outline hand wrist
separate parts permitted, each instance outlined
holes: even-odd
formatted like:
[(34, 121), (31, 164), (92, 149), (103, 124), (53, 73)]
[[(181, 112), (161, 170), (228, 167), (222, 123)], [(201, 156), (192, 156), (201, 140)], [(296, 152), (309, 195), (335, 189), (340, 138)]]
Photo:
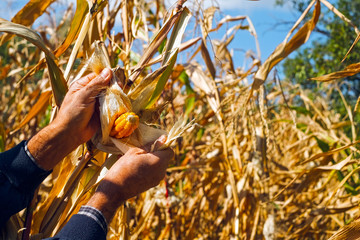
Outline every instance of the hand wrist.
[(116, 211), (121, 205), (123, 202), (121, 201), (115, 202), (111, 200), (109, 196), (102, 192), (97, 191), (91, 198), (86, 205), (89, 206), (93, 207), (97, 209), (101, 212), (108, 223), (110, 223)]
[(68, 146), (73, 149), (80, 145), (81, 144), (85, 142), (80, 139), (79, 133), (80, 132), (76, 131), (78, 127), (70, 123), (65, 123), (58, 119), (60, 118), (55, 118), (53, 122), (50, 123), (47, 127), (53, 131), (54, 131), (54, 135), (55, 135), (63, 140), (65, 140)]
[(68, 133), (67, 133), (65, 129), (59, 126), (55, 121), (47, 126), (39, 132), (33, 137), (29, 140), (27, 146), (29, 151), (36, 161), (42, 168), (46, 170), (50, 170), (67, 155), (77, 147), (76, 143), (72, 140), (72, 136)]

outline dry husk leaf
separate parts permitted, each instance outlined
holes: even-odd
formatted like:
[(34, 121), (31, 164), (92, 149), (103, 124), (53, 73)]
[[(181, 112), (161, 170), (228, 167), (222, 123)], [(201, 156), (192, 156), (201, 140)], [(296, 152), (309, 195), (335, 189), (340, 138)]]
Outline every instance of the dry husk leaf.
[[(128, 137), (119, 139), (110, 137), (110, 132), (117, 117), (123, 113), (132, 111), (139, 115), (140, 113), (147, 105), (141, 103), (148, 101), (156, 85), (153, 80), (147, 83), (149, 84), (139, 85), (134, 89), (141, 94), (135, 94), (127, 95), (118, 84), (117, 76), (114, 73), (109, 86), (104, 93), (99, 96), (100, 112), (101, 130), (96, 133), (92, 140), (97, 149), (114, 154), (123, 154), (133, 147), (142, 147), (148, 145), (153, 145), (152, 150), (156, 150), (155, 144), (157, 139), (163, 135), (168, 135), (166, 131), (149, 125), (141, 120), (138, 128)], [(105, 54), (99, 44), (100, 43), (96, 41), (94, 53), (89, 62), (89, 65), (95, 73), (99, 74), (105, 68), (110, 68), (110, 64), (108, 62)], [(192, 126), (192, 123), (186, 124), (186, 122), (181, 118), (173, 127), (170, 131), (170, 134), (165, 142), (160, 148), (163, 149), (170, 146), (181, 134)], [(130, 93), (134, 93), (134, 91), (130, 91)], [(149, 97), (144, 97), (145, 95)]]

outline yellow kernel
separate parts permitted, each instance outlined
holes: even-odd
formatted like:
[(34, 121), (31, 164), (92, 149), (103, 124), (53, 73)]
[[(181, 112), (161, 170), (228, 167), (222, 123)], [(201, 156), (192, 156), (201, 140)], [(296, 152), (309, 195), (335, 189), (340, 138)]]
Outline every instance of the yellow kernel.
[(117, 138), (121, 138), (130, 136), (133, 132), (139, 125), (139, 118), (135, 113), (131, 112), (127, 112), (122, 114), (115, 120), (114, 125), (111, 131), (110, 136)]

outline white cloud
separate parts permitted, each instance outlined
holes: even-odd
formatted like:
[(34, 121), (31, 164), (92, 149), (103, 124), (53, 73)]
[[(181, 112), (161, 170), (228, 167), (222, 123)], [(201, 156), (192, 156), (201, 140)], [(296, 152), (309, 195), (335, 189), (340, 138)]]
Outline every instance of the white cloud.
[[(286, 5), (281, 7), (275, 5), (276, 0), (189, 0), (185, 3), (187, 6), (191, 6), (201, 4), (204, 9), (211, 6), (215, 6), (219, 7), (223, 11), (232, 11), (232, 10), (244, 12), (250, 12), (258, 10), (269, 10), (286, 11), (290, 10), (288, 4), (284, 4)], [(165, 0), (165, 2), (168, 7), (176, 5), (177, 0)]]
[(266, 8), (267, 9), (271, 9), (275, 7), (275, 0), (261, 0), (257, 1), (241, 0), (217, 0), (221, 9), (226, 10), (244, 10), (257, 9), (262, 8), (262, 9)]

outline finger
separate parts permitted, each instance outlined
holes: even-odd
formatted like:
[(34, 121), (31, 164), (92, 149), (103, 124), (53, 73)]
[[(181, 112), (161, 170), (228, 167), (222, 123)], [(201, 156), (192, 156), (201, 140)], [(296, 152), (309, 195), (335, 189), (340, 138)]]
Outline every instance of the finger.
[(137, 155), (149, 153), (144, 149), (140, 148), (133, 146), (135, 147), (130, 147), (128, 151), (124, 154), (127, 155)]
[(163, 135), (159, 137), (151, 147), (151, 150), (152, 152), (157, 150), (161, 150), (161, 148), (164, 149), (167, 147), (163, 145), (165, 144), (167, 140), (167, 136), (165, 135)]
[(164, 145), (167, 139), (167, 136), (165, 135), (161, 135), (159, 138), (152, 143), (149, 143), (142, 147), (142, 148), (148, 152), (153, 152), (160, 148), (163, 144)]
[(97, 76), (94, 72), (83, 77), (78, 80), (75, 81), (70, 84), (70, 88), (69, 91), (75, 92), (83, 88), (84, 87)]
[(174, 156), (174, 153), (172, 149), (168, 148), (167, 149), (159, 151), (156, 151), (152, 153), (152, 154), (156, 156), (162, 160), (166, 161), (170, 161)]
[(87, 88), (86, 90), (88, 97), (94, 97), (98, 95), (105, 87), (109, 85), (110, 80), (112, 76), (112, 72), (109, 68), (105, 68), (97, 77), (93, 79), (87, 84)]
[(91, 129), (94, 133), (98, 130), (101, 125), (99, 114), (95, 111), (92, 116), (90, 120), (89, 125)]

